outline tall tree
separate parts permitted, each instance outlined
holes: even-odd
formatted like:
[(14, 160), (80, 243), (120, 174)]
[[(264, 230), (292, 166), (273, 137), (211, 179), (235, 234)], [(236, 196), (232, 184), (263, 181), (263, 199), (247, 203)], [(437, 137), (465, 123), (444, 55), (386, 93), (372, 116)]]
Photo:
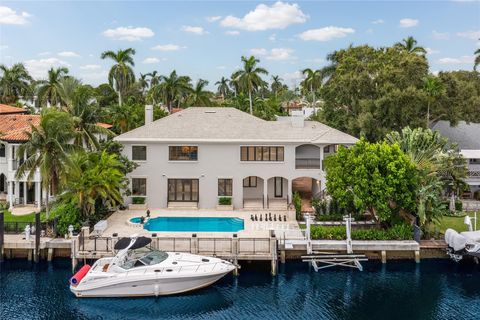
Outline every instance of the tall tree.
[(108, 75), (109, 83), (117, 92), (118, 95), (119, 105), (122, 105), (123, 101), (123, 96), (126, 91), (135, 81), (135, 77), (133, 69), (134, 65), (133, 55), (137, 52), (132, 48), (128, 48), (124, 50), (118, 50), (117, 52), (111, 51), (106, 51), (101, 54), (101, 59), (109, 59), (113, 60), (114, 64), (111, 68)]
[(302, 70), (302, 74), (306, 77), (305, 78), (302, 82), (302, 87), (306, 89), (306, 90), (310, 90), (310, 92), (312, 95), (312, 106), (316, 108), (316, 97), (315, 93), (321, 86), (323, 81), (324, 75), (322, 70), (313, 70), (309, 68)]
[(428, 97), (427, 102), (426, 126), (427, 129), (430, 125), (430, 109), (435, 101), (440, 95), (444, 93), (444, 87), (439, 78), (435, 76), (431, 75), (428, 76), (424, 78), (424, 90)]
[(279, 77), (281, 76), (275, 75), (272, 76), (271, 89), (274, 94), (275, 94), (275, 98), (277, 98), (278, 92), (283, 88), (283, 84), (282, 81), (284, 80)]
[(33, 80), (23, 64), (17, 63), (9, 68), (5, 65), (0, 65), (0, 70), (2, 74), (0, 78), (0, 92), (1, 102), (6, 103), (14, 103), (21, 97), (26, 95), (29, 90), (30, 85)]
[(46, 105), (57, 106), (62, 103), (62, 101), (59, 93), (59, 89), (60, 81), (67, 75), (69, 71), (66, 67), (61, 67), (56, 69), (52, 68), (48, 72), (48, 80), (42, 80), (38, 82), (38, 99), (42, 105)]
[(417, 40), (415, 40), (412, 36), (408, 36), (410, 37), (404, 39), (400, 42), (396, 43), (395, 46), (396, 47), (409, 53), (424, 55), (427, 53), (425, 49), (426, 48), (420, 47), (422, 46), (417, 46)]
[[(475, 54), (474, 67), (475, 72), (476, 70), (478, 65), (480, 65), (480, 48), (476, 50), (474, 54)], [(480, 42), (480, 39), (479, 40)]]
[(222, 77), (220, 80), (215, 83), (215, 84), (217, 87), (217, 93), (221, 96), (223, 101), (225, 100), (225, 97), (229, 94), (230, 90), (229, 85), (229, 79)]
[(213, 97), (213, 93), (205, 89), (209, 82), (207, 80), (199, 79), (191, 91), (188, 96), (188, 100), (190, 104), (191, 105), (195, 107), (208, 107), (212, 106), (212, 102), (211, 98)]
[(151, 89), (153, 87), (160, 83), (160, 76), (157, 71), (154, 71), (150, 73), (146, 73), (148, 74), (146, 75), (150, 77), (149, 83)]
[(170, 112), (171, 112), (174, 103), (176, 102), (179, 107), (181, 99), (187, 95), (191, 90), (191, 85), (190, 83), (191, 79), (187, 76), (178, 76), (176, 71), (174, 70), (167, 76), (160, 76), (161, 82), (157, 85), (152, 88), (152, 96), (161, 100), (167, 107)]
[(53, 109), (44, 109), (41, 114), (41, 118), (39, 126), (32, 126), (31, 133), (28, 133), (28, 141), (17, 148), (17, 157), (21, 157), (26, 154), (28, 158), (18, 169), (16, 173), (16, 178), (21, 179), (26, 175), (28, 180), (32, 179), (37, 169), (40, 173), (44, 190), (47, 190), (47, 201), (46, 205), (47, 209), (47, 217), (49, 212), (49, 205), (48, 200), (50, 194), (57, 195), (60, 185), (65, 181), (66, 175), (66, 169), (70, 162), (69, 157), (71, 152), (78, 148), (70, 142), (74, 137), (74, 126), (73, 121), (70, 115), (64, 112)]
[(142, 94), (143, 95), (144, 95), (149, 86), (149, 81), (148, 83), (147, 78), (148, 74), (144, 74), (140, 73), (140, 76), (138, 80), (138, 84), (141, 90)]
[(243, 69), (239, 70), (234, 73), (234, 79), (239, 82), (240, 89), (245, 90), (248, 94), (249, 98), (250, 114), (253, 114), (253, 103), (252, 94), (262, 85), (263, 81), (260, 75), (268, 75), (268, 71), (266, 69), (256, 66), (261, 61), (252, 56), (248, 57), (242, 56), (241, 60), (243, 64)]

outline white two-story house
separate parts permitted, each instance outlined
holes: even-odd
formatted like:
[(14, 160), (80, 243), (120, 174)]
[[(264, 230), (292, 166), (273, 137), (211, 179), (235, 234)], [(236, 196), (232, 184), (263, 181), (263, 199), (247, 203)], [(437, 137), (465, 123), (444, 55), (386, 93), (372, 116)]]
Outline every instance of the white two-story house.
[(129, 176), (132, 194), (126, 202), (131, 203), (132, 197), (145, 197), (149, 208), (183, 207), (208, 209), (215, 208), (222, 197), (230, 197), (235, 209), (249, 208), (254, 209), (286, 209), (294, 191), (300, 191), (304, 197), (316, 197), (325, 189), (325, 175), (322, 162), (325, 157), (334, 153), (339, 145), (350, 145), (355, 143), (358, 139), (318, 122), (304, 121), (303, 116), (292, 116), (289, 121), (266, 121), (233, 108), (204, 108), (192, 107), (153, 122), (151, 106), (146, 106), (146, 125), (114, 138), (124, 145), (124, 154), (139, 165)]
[(467, 161), (468, 167), (468, 174), (465, 182), (469, 185), (469, 190), (463, 194), (463, 198), (473, 198), (478, 197), (477, 200), (480, 200), (480, 123), (467, 123), (463, 121), (460, 121), (457, 126), (452, 127), (448, 121), (438, 121), (432, 128), (432, 130), (438, 131), (440, 134), (449, 139), (449, 141), (456, 144), (460, 152)]

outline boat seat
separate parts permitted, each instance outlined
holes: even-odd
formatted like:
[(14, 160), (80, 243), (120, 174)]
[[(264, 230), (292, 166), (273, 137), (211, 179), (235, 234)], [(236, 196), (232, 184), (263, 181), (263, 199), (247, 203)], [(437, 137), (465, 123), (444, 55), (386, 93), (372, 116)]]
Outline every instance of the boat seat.
[(104, 265), (102, 269), (102, 272), (107, 272), (108, 268), (109, 268), (109, 264), (108, 263)]

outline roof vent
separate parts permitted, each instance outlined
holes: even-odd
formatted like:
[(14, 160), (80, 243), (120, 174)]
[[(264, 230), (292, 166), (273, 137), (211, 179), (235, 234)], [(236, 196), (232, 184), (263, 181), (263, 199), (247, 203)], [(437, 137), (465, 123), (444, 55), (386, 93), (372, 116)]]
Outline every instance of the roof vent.
[(216, 113), (216, 111), (214, 110), (206, 110), (205, 113)]

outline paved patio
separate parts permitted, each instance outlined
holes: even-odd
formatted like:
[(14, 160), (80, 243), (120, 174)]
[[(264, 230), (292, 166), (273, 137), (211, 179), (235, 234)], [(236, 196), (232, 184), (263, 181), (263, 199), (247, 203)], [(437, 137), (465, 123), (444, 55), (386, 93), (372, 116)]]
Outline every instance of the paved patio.
[[(270, 211), (266, 210), (252, 211), (241, 211), (237, 210), (231, 211), (218, 211), (214, 209), (185, 210), (171, 209), (150, 209), (151, 213), (150, 218), (161, 217), (232, 217), (239, 218), (244, 220), (244, 230), (236, 232), (239, 238), (243, 237), (247, 238), (252, 237), (269, 237), (270, 230), (274, 230), (277, 237), (300, 238), (304, 238), (295, 219), (295, 213), (292, 211)], [(108, 224), (107, 228), (102, 234), (102, 236), (110, 236), (114, 233), (118, 233), (119, 237), (135, 234), (145, 235), (149, 236), (153, 233), (157, 233), (158, 237), (191, 237), (192, 233), (197, 233), (199, 237), (232, 237), (233, 232), (152, 232), (145, 230), (138, 225), (131, 225), (127, 222), (133, 217), (146, 216), (146, 210), (127, 210), (114, 212), (107, 220)], [(253, 221), (251, 219), (251, 214), (259, 216), (269, 214), (269, 211), (273, 215), (281, 215), (282, 221)], [(283, 222), (283, 217), (287, 215), (287, 221)]]

